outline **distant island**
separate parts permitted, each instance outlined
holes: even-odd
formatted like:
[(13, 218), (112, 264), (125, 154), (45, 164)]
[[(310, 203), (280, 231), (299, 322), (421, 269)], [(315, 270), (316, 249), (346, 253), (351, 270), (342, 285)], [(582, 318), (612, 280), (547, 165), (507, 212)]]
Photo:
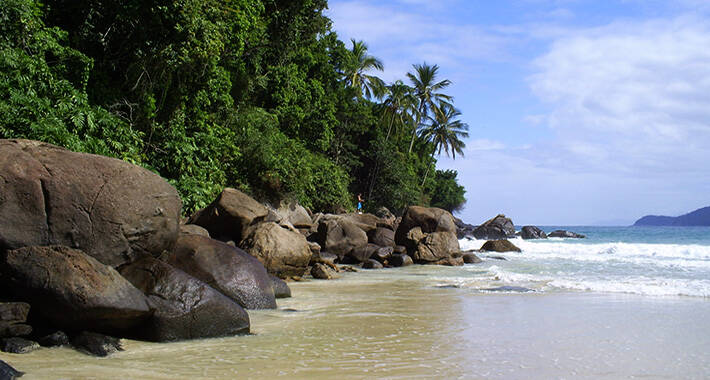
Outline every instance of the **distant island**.
[(664, 216), (648, 215), (641, 218), (634, 223), (634, 226), (710, 226), (710, 205), (709, 207), (705, 207), (677, 217)]

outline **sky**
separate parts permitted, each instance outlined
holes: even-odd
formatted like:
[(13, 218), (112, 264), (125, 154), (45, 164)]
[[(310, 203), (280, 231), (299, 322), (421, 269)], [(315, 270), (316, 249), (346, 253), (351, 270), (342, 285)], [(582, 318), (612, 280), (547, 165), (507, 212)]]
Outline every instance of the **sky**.
[(465, 187), (467, 204), (456, 216), (476, 225), (502, 212), (517, 225), (629, 225), (646, 214), (677, 216), (710, 204), (710, 0), (438, 0), (330, 0), (328, 14), (339, 37), (350, 47), (350, 38), (367, 42), (370, 54), (384, 61), (385, 71), (375, 73), (385, 81), (404, 80), (413, 63), (439, 64), (440, 78), (454, 82), (447, 90), (470, 129), (463, 156), (452, 160), (442, 153), (437, 168), (458, 170), (459, 183)]

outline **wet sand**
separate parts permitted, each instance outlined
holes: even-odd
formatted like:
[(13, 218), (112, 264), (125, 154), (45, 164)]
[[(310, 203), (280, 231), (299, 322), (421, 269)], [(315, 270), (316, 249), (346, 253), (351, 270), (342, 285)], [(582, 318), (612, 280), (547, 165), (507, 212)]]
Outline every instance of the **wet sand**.
[(372, 378), (399, 379), (458, 379), (645, 378), (667, 378), (700, 379), (710, 377), (710, 327), (710, 299), (688, 297), (658, 297), (580, 292), (492, 293), (478, 292), (474, 288), (437, 287), (442, 277), (461, 275), (461, 268), (414, 267), (347, 274), (337, 281), (316, 281), (290, 284), (295, 298), (279, 300), (279, 310), (250, 312), (254, 335), (164, 344), (157, 344), (124, 340), (125, 351), (106, 358), (92, 358), (66, 348), (44, 349), (26, 355), (0, 354), (0, 358), (27, 373), (23, 379), (64, 379), (119, 378), (150, 379), (241, 378), (357, 379)]

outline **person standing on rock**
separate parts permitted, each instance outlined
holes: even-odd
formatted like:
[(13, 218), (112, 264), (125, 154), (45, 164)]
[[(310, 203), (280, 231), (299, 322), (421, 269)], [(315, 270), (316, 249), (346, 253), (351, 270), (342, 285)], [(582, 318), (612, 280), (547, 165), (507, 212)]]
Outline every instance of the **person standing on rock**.
[(363, 198), (361, 193), (358, 193), (357, 198), (358, 199), (357, 210), (358, 214), (362, 214), (362, 206), (364, 202)]

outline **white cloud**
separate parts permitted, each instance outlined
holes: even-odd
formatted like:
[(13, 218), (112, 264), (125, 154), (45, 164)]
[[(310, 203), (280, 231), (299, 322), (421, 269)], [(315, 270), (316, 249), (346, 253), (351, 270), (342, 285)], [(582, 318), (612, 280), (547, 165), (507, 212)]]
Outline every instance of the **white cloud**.
[(556, 145), (572, 164), (577, 162), (600, 169), (630, 172), (646, 171), (656, 173), (708, 173), (707, 163), (710, 158), (710, 54), (710, 26), (707, 22), (693, 18), (684, 17), (671, 20), (661, 20), (632, 23), (617, 23), (604, 27), (581, 31), (555, 41), (548, 52), (533, 62), (537, 72), (528, 79), (535, 94), (550, 105), (551, 110), (546, 119), (557, 135)]

